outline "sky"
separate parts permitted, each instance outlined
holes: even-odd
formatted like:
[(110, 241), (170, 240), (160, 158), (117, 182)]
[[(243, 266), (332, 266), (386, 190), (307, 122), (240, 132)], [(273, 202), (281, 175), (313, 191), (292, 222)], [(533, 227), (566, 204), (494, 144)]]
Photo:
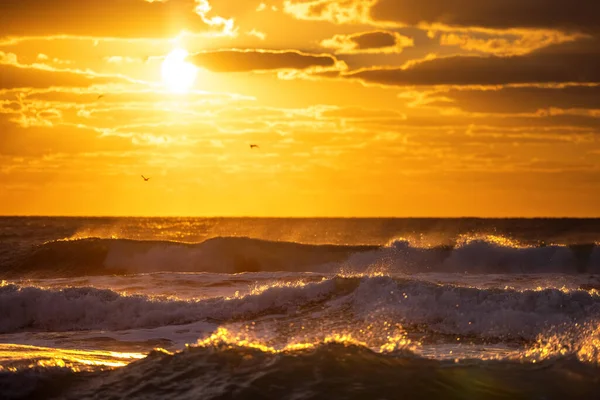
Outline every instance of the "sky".
[(280, 216), (384, 216), (415, 217), (600, 216), (600, 3), (596, 0), (284, 0), (123, 0), (85, 1), (63, 0), (3, 0), (0, 6), (0, 215)]

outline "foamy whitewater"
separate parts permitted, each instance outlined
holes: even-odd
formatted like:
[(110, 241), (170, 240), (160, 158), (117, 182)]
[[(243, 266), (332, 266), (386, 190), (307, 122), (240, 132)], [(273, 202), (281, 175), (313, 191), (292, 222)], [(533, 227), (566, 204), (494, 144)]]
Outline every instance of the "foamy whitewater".
[(0, 398), (5, 399), (234, 399), (391, 399), (395, 398), (494, 399), (534, 399), (599, 398), (600, 385), (600, 220), (448, 219), (385, 219), (19, 218), (0, 218)]

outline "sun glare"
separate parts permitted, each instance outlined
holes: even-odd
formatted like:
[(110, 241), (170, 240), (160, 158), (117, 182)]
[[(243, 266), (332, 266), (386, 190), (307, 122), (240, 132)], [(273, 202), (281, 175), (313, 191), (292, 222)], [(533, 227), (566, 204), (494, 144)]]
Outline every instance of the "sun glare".
[(172, 51), (165, 59), (162, 64), (162, 77), (165, 84), (172, 92), (179, 93), (186, 93), (193, 85), (197, 75), (197, 68), (193, 65), (185, 61), (185, 60), (189, 53), (185, 50), (179, 48)]

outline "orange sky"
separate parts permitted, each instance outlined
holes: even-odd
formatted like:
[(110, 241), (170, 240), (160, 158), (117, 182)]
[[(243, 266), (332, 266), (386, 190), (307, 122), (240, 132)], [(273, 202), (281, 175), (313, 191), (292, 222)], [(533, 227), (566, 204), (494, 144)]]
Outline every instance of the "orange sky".
[[(600, 3), (595, 0), (568, 2), (564, 0), (292, 0), (280, 1), (222, 0), (106, 0), (101, 2), (64, 0), (6, 0), (0, 6), (0, 214), (45, 215), (458, 216), (600, 216), (600, 32)], [(166, 59), (176, 48), (189, 54), (165, 70)], [(146, 183), (139, 175), (151, 176)]]

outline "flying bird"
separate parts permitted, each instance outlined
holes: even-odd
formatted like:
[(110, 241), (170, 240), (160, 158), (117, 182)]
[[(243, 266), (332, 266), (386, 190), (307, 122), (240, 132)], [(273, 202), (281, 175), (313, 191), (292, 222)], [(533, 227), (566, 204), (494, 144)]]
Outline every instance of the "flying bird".
[(256, 144), (250, 144), (250, 148), (252, 149), (255, 148), (259, 149), (259, 146)]
[(147, 179), (144, 175), (141, 175), (141, 176), (146, 183), (148, 181), (152, 178), (148, 177)]
[(97, 100), (99, 100), (104, 97), (104, 94), (100, 94), (99, 96), (98, 94)]

